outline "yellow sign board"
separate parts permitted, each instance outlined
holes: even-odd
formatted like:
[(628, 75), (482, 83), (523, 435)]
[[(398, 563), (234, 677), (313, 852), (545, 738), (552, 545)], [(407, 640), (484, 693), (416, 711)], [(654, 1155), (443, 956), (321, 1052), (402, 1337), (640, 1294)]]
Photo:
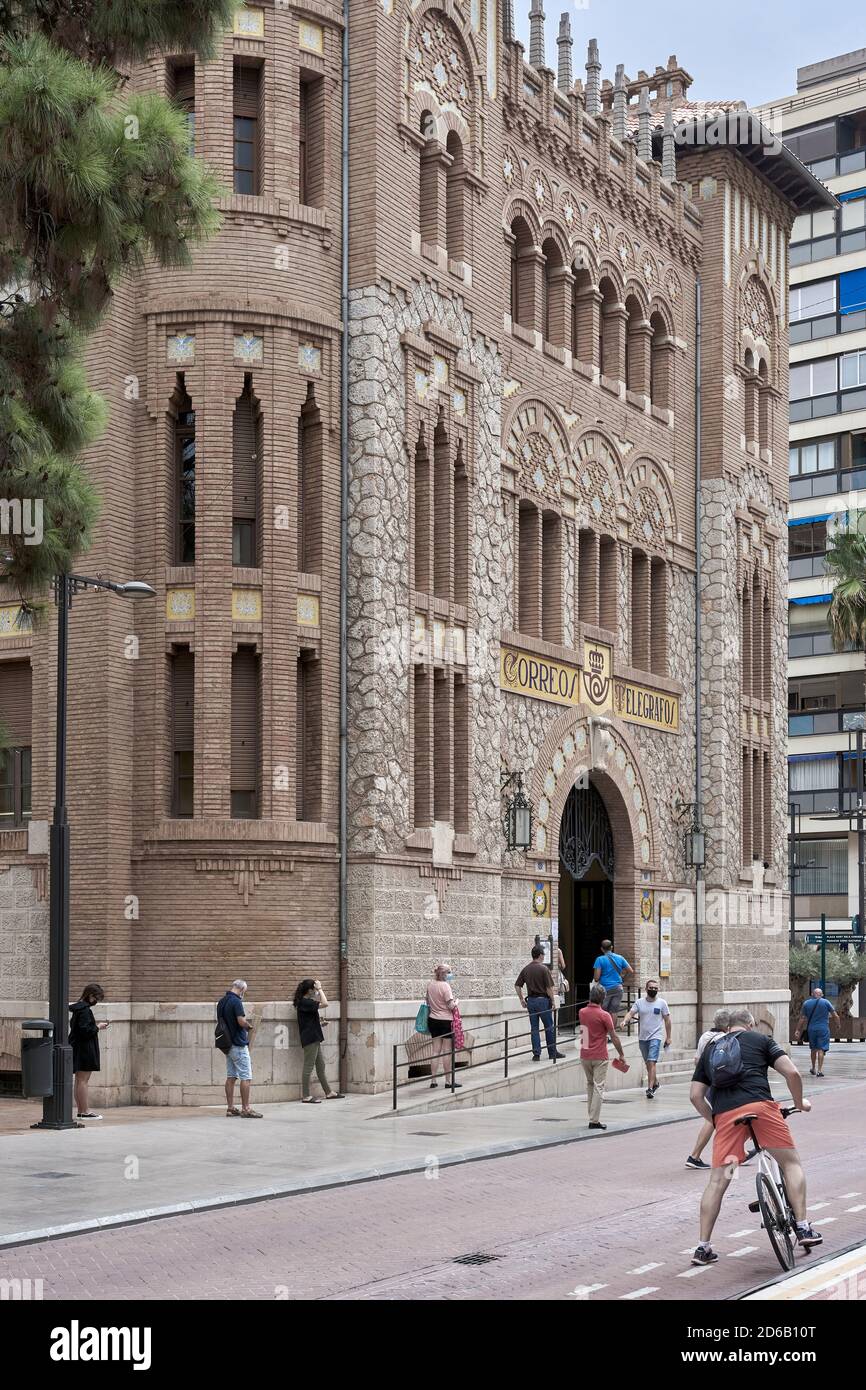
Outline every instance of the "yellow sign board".
[(584, 668), (502, 645), (500, 655), (500, 687), (509, 692), (566, 706), (586, 705), (593, 714), (612, 713), (625, 721), (671, 733), (679, 732), (679, 697), (613, 676), (612, 649), (606, 644), (587, 641), (584, 646)]

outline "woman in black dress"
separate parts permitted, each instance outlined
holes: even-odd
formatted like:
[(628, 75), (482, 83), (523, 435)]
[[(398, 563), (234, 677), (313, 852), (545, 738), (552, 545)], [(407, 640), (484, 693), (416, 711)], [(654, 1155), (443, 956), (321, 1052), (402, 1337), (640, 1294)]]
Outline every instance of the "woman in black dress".
[(71, 1020), (69, 1043), (73, 1050), (74, 1093), (78, 1119), (102, 1119), (101, 1115), (89, 1111), (88, 1088), (91, 1073), (100, 1070), (99, 1032), (109, 1026), (107, 1021), (95, 1022), (91, 1005), (104, 1000), (104, 991), (100, 985), (92, 983), (85, 986), (79, 1000), (70, 1006)]

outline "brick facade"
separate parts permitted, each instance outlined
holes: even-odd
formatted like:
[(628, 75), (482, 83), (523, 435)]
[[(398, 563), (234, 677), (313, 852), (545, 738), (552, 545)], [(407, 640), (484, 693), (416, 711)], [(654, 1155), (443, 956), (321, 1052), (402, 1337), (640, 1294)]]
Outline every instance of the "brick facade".
[[(694, 801), (695, 302), (702, 281), (705, 784), (709, 887), (740, 895), (752, 882), (751, 849), (768, 859), (767, 887), (784, 884), (784, 560), (787, 243), (792, 203), (734, 149), (679, 153), (675, 183), (614, 132), (611, 111), (592, 116), (580, 82), (567, 94), (503, 35), (496, 3), (369, 0), (351, 14), (349, 406), (349, 1076), (356, 1087), (386, 1084), (390, 1043), (406, 1036), (435, 959), (450, 958), (468, 1022), (500, 1014), (535, 932), (550, 927), (531, 913), (535, 884), (549, 884), (551, 921), (560, 915), (559, 825), (572, 787), (586, 775), (602, 795), (613, 836), (615, 939), (643, 976), (659, 967), (657, 926), (641, 924), (641, 894), (691, 894), (683, 850), (683, 803)], [(104, 501), (86, 570), (149, 580), (157, 600), (128, 607), (110, 595), (81, 595), (72, 611), (70, 809), (73, 828), (73, 984), (99, 978), (127, 1030), (105, 1096), (155, 1101), (215, 1095), (200, 1007), (238, 973), (277, 1020), (300, 975), (316, 974), (337, 998), (340, 450), (340, 6), (250, 5), (217, 60), (194, 68), (195, 149), (223, 178), (223, 228), (184, 271), (149, 268), (119, 288), (111, 315), (89, 350), (90, 381), (110, 402), (110, 427), (87, 459)], [(680, 704), (676, 733), (612, 717), (600, 745), (585, 700), (565, 706), (500, 689), (500, 644), (585, 672), (588, 645), (610, 648), (611, 676)], [(787, 1008), (783, 938), (730, 925), (706, 935), (705, 1006), (738, 995), (779, 1013)], [(33, 820), (50, 818), (53, 623), (32, 637), (3, 637), (0, 659), (31, 657), (34, 673)], [(239, 65), (258, 94), (253, 193), (233, 193), (232, 109)], [(178, 552), (178, 414), (195, 412), (195, 561)], [(537, 816), (530, 856), (504, 851), (501, 772), (523, 772)], [(684, 1041), (695, 1030), (692, 928), (676, 929), (669, 988)], [(179, 764), (173, 658), (194, 662), (192, 764)], [(244, 738), (232, 724), (233, 655), (253, 662), (257, 716)], [(44, 861), (18, 830), (0, 832), (1, 859), (19, 876)], [(237, 564), (240, 461), (256, 533), (255, 564)], [(132, 73), (132, 87), (172, 90), (182, 55), (167, 55)], [(5, 923), (2, 959), (14, 976), (0, 1000), (20, 998), (18, 933), (36, 922)], [(255, 757), (255, 816), (237, 819), (238, 765)], [(294, 1094), (297, 1072), (270, 1056), (265, 1095)], [(737, 679), (745, 593), (751, 622), (748, 690)], [(191, 768), (191, 815), (177, 815), (179, 767)], [(179, 1054), (155, 1062), (160, 1025)], [(743, 830), (739, 789), (748, 766), (749, 826)], [(183, 1041), (199, 1060), (185, 1077)]]

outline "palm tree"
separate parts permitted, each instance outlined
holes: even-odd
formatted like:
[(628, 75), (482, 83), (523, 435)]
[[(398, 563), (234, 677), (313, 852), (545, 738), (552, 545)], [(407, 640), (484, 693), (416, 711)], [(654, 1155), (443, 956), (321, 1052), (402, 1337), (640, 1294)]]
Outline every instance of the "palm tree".
[(858, 648), (866, 647), (866, 511), (848, 513), (847, 525), (837, 527), (829, 538), (825, 559), (826, 574), (834, 583), (828, 615), (828, 625), (835, 651), (841, 651), (850, 646)]

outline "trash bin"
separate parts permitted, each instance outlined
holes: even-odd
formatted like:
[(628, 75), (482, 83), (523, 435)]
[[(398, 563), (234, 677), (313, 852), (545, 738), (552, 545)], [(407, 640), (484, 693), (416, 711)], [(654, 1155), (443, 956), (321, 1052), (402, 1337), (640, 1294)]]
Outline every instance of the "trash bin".
[(42, 1038), (22, 1038), (21, 1058), (22, 1095), (29, 1098), (47, 1097), (53, 1095), (53, 1024), (49, 1019), (23, 1020), (21, 1026), (23, 1031), (29, 1030), (43, 1033)]

